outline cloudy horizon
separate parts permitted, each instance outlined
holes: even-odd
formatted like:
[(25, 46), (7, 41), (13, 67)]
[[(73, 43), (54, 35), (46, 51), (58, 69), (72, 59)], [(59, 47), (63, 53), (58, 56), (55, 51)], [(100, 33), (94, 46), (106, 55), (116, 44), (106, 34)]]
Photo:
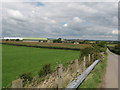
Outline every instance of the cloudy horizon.
[(116, 2), (90, 2), (84, 2), (86, 3), (80, 2), (58, 2), (9, 2), (5, 2), (7, 3), (3, 3), (2, 10), (2, 36), (5, 37), (13, 37), (11, 36), (20, 37), (33, 37), (52, 38), (56, 38), (75, 39), (81, 39), (100, 40), (118, 40), (118, 3)]

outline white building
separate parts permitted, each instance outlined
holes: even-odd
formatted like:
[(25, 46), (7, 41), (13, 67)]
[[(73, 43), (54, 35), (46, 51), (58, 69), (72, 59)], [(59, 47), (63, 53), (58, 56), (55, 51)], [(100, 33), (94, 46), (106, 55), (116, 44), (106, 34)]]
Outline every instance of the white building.
[(6, 39), (13, 40), (17, 40), (15, 39), (23, 40), (23, 38), (19, 37), (3, 37), (3, 40), (8, 40)]

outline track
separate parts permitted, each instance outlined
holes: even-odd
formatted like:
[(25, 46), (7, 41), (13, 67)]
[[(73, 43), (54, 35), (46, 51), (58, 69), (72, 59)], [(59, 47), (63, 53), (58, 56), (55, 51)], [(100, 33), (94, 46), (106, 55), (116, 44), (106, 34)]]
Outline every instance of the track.
[(105, 76), (103, 87), (104, 88), (118, 88), (118, 58), (119, 56), (113, 53), (108, 50), (107, 49), (108, 57), (107, 66)]

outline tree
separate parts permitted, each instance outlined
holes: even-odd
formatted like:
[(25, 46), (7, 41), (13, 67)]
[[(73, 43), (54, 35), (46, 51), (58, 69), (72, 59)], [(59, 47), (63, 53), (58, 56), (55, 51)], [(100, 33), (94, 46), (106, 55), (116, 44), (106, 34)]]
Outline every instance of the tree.
[(53, 40), (54, 43), (62, 43), (62, 39), (60, 38)]
[(61, 39), (62, 40), (63, 39), (59, 38), (58, 39), (58, 43), (62, 43)]

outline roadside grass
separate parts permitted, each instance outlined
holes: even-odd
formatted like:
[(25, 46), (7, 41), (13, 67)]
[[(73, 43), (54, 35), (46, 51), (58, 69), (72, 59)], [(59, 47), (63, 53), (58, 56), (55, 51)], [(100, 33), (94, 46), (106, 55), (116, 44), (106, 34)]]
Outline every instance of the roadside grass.
[(2, 48), (2, 61), (3, 67), (2, 65), (3, 70), (2, 75), (3, 75), (2, 82), (3, 85), (1, 86), (6, 86), (10, 84), (11, 84), (12, 81), (16, 79), (17, 76), (24, 73), (30, 72), (34, 75), (33, 76), (37, 75), (39, 70), (41, 69), (43, 65), (47, 64), (51, 64), (52, 71), (53, 70), (54, 70), (57, 64), (62, 63), (60, 64), (64, 64), (70, 61), (71, 60), (73, 60), (79, 58), (80, 52), (81, 51), (64, 50), (48, 49), (38, 48), (24, 47), (20, 46), (22, 47), (15, 46), (3, 45)]
[(106, 64), (107, 59), (107, 55), (106, 53), (104, 60), (103, 60), (96, 65), (96, 66), (92, 71), (87, 77), (84, 81), (79, 87), (80, 88), (100, 88), (100, 85), (102, 81), (103, 76), (105, 72)]

